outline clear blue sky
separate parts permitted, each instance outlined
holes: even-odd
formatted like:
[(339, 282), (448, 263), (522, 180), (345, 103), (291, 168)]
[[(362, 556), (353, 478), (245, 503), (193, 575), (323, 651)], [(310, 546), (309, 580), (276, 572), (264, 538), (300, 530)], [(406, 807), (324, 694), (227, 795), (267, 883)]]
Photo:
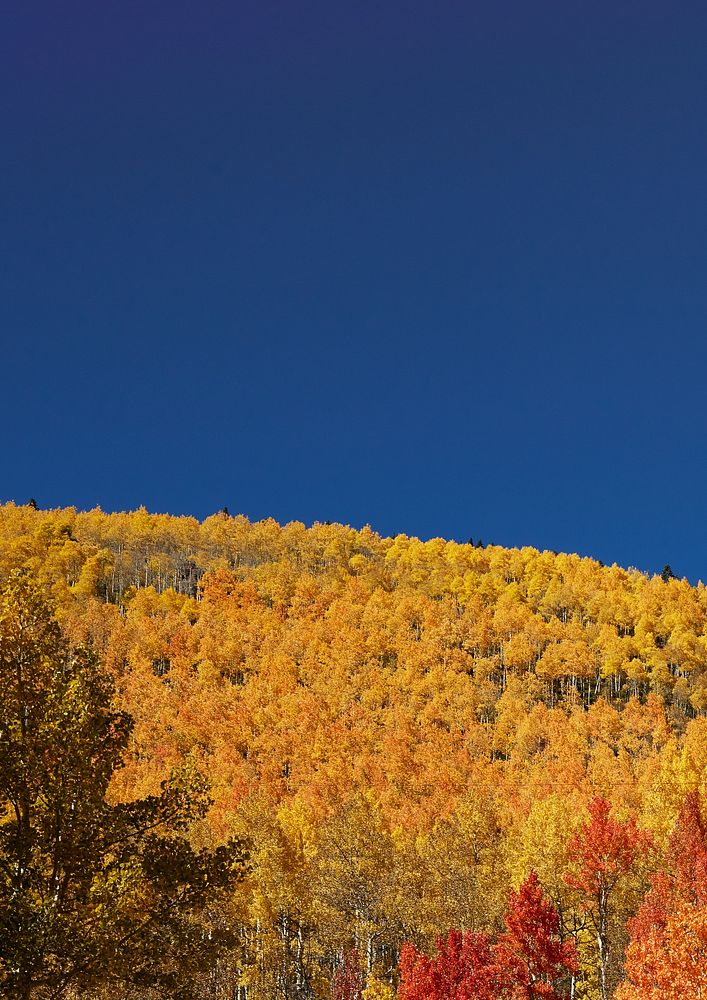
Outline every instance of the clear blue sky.
[(568, 550), (655, 571), (669, 561), (678, 575), (707, 578), (707, 413), (707, 8), (703, 3), (398, 0), (75, 2), (9, 0), (0, 31), (1, 366), (3, 399), (0, 498), (118, 509), (137, 507), (203, 516), (225, 505), (253, 517), (369, 523), (378, 530)]

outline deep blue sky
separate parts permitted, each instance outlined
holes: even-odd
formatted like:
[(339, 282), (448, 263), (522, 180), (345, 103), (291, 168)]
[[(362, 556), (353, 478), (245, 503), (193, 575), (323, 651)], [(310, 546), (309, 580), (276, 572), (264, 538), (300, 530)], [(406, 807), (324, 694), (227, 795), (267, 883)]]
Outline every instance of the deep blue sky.
[(72, 2), (9, 0), (0, 31), (1, 362), (3, 415), (0, 498), (118, 509), (138, 507), (203, 516), (225, 505), (255, 518), (339, 520), (380, 530), (578, 551), (611, 562), (707, 578), (707, 411), (707, 8), (704, 3), (399, 0)]

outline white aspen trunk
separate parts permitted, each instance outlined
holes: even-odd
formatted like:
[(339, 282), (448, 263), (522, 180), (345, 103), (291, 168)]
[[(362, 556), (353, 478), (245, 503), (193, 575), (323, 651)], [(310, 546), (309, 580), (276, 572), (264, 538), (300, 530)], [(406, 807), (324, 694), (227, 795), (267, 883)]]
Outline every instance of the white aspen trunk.
[(601, 995), (603, 1000), (608, 1000), (607, 981), (607, 972), (608, 960), (607, 941), (608, 919), (607, 907), (608, 903), (606, 891), (603, 887), (600, 891), (599, 906), (599, 926), (597, 935), (597, 939), (600, 961)]
[(301, 924), (299, 923), (297, 933), (296, 974), (297, 996), (301, 995), (304, 983), (303, 966), (304, 942), (303, 933)]

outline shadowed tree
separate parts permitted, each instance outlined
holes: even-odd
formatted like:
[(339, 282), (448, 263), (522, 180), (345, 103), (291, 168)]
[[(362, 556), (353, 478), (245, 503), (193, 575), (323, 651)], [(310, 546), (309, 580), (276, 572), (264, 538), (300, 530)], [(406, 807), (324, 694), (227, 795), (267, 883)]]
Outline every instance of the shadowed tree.
[(163, 996), (188, 997), (194, 962), (205, 966), (231, 935), (202, 919), (203, 908), (216, 904), (229, 885), (241, 878), (245, 862), (244, 846), (235, 842), (214, 851), (194, 851), (183, 835), (191, 821), (205, 814), (209, 801), (203, 779), (186, 765), (158, 794), (129, 804), (110, 804), (105, 797), (112, 775), (122, 764), (132, 724), (130, 717), (112, 708), (113, 684), (90, 649), (69, 650), (38, 586), (23, 574), (14, 574), (0, 593), (0, 995), (20, 1000), (64, 998), (73, 988), (89, 988), (112, 982), (116, 994), (121, 984), (160, 988)]

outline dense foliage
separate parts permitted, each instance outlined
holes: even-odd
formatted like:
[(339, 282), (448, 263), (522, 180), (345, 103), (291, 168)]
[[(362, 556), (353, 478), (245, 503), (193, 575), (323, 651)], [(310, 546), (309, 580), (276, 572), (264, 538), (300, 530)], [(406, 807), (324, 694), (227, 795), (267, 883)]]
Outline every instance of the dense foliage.
[(682, 997), (704, 965), (705, 867), (679, 878), (673, 869), (686, 800), (702, 818), (707, 790), (707, 590), (670, 576), (651, 576), (575, 556), (379, 535), (338, 525), (255, 523), (223, 512), (203, 521), (159, 515), (40, 510), (10, 505), (0, 508), (0, 579), (21, 567), (33, 575), (52, 598), (66, 640), (92, 648), (115, 681), (119, 709), (135, 719), (124, 767), (114, 772), (108, 795), (116, 805), (151, 795), (183, 762), (209, 775), (213, 808), (190, 830), (192, 849), (212, 848), (236, 835), (252, 838), (252, 869), (229, 903), (229, 920), (239, 927), (239, 945), (210, 970), (203, 996), (253, 998), (304, 998), (360, 992), (366, 1000), (391, 997), (400, 984), (399, 953), (435, 962), (435, 940), (462, 951), (474, 940), (497, 969), (517, 896), (537, 884), (537, 906), (552, 906), (543, 920), (568, 958), (562, 971), (504, 985), (515, 996), (610, 997), (649, 997), (645, 976), (671, 978), (668, 961), (685, 965)]
[(101, 669), (93, 650), (68, 648), (36, 584), (17, 572), (0, 591), (0, 995), (10, 998), (61, 997), (74, 990), (109, 983), (114, 991), (134, 986), (168, 991), (171, 996), (193, 997), (186, 971), (207, 962), (219, 945), (227, 946), (233, 937), (204, 918), (204, 908), (225, 897), (242, 875), (244, 856), (240, 843), (195, 852), (181, 833), (193, 819), (205, 815), (208, 805), (203, 779), (185, 768), (162, 785), (160, 794), (123, 804), (110, 804), (105, 797), (112, 774), (121, 766), (131, 727), (129, 716), (112, 708), (113, 681)]

